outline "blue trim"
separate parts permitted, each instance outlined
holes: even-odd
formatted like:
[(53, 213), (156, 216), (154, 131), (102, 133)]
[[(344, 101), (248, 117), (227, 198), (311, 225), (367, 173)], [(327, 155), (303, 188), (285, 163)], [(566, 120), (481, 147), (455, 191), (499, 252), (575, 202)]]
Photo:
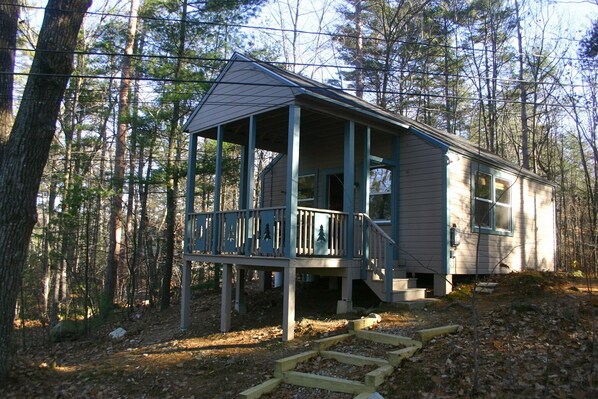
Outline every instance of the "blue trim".
[(449, 146), (448, 144), (437, 139), (411, 126), (410, 125), (409, 130), (409, 131), (418, 137), (426, 141), (436, 147), (439, 148), (445, 152), (449, 150)]

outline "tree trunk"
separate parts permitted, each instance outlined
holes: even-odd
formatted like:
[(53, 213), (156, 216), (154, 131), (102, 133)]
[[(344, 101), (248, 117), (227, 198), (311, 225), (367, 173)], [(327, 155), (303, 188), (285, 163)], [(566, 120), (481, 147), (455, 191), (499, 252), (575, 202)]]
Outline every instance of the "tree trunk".
[(20, 3), (17, 0), (0, 4), (0, 104), (0, 152), (2, 147), (7, 141), (11, 130), (13, 118), (13, 90), (16, 40), (17, 36), (17, 27), (19, 16), (19, 8), (16, 4)]
[(22, 100), (9, 138), (3, 149), (0, 161), (0, 280), (3, 286), (0, 292), (0, 380), (5, 380), (10, 369), (10, 346), (12, 334), (16, 300), (22, 278), (21, 271), (26, 261), (29, 242), (34, 225), (37, 221), (36, 204), (37, 195), (43, 170), (48, 158), (51, 143), (54, 137), (56, 121), (66, 86), (73, 67), (73, 57), (72, 53), (76, 46), (78, 33), (87, 9), (91, 5), (91, 0), (49, 0), (40, 32), (30, 75), (23, 93)]
[(137, 12), (139, 5), (139, 0), (132, 0), (131, 5), (129, 23), (129, 29), (122, 69), (122, 77), (119, 98), (119, 120), (116, 141), (114, 168), (112, 183), (111, 211), (109, 225), (109, 249), (104, 284), (104, 289), (101, 312), (104, 317), (113, 307), (117, 284), (118, 270), (123, 267), (121, 240), (123, 225), (122, 217), (124, 178), (126, 163), (125, 155), (126, 147), (126, 136), (128, 123), (129, 103), (128, 99), (130, 87), (131, 63), (131, 56), (133, 52), (137, 23)]
[[(167, 169), (169, 172), (169, 179), (167, 189), (167, 214), (166, 219), (167, 223), (166, 232), (166, 258), (164, 263), (161, 296), (161, 304), (160, 308), (163, 309), (170, 307), (170, 288), (174, 261), (175, 235), (177, 204), (176, 196), (179, 184), (178, 167), (178, 160), (180, 160), (179, 127), (181, 100), (175, 99), (173, 106), (173, 112), (170, 123), (169, 144), (167, 164)], [(187, 0), (184, 0), (183, 3), (177, 55), (174, 77), (175, 81), (179, 78), (183, 65), (183, 58), (185, 53), (187, 8)]]

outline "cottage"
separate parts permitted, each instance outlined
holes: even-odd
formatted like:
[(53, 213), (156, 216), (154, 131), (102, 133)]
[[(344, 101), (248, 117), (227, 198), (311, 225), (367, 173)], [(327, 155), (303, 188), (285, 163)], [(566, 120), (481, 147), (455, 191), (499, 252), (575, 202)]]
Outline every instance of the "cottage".
[[(390, 302), (417, 300), (425, 295), (414, 276), (433, 275), (435, 296), (449, 293), (454, 275), (491, 274), (534, 269), (555, 270), (555, 216), (554, 187), (548, 181), (501, 158), (480, 149), (463, 139), (410, 119), (386, 111), (337, 89), (240, 54), (235, 54), (185, 125), (190, 138), (182, 299), (182, 329), (189, 325), (189, 299), (192, 262), (212, 262), (223, 264), (222, 287), (221, 331), (229, 331), (230, 325), (233, 266), (241, 273), (247, 268), (268, 272), (276, 271), (283, 274), (283, 340), (293, 339), (296, 275), (305, 274), (342, 278), (341, 297), (338, 303), (339, 313), (352, 309), (352, 280), (363, 279), (382, 300)], [(194, 209), (195, 171), (198, 136), (217, 140), (215, 201), (213, 211), (198, 214)], [(224, 141), (239, 144), (243, 149), (239, 210), (219, 210), (222, 148)], [(265, 149), (279, 154), (262, 174), (260, 198), (253, 198), (255, 149)], [(239, 278), (235, 306), (243, 308), (242, 282)]]

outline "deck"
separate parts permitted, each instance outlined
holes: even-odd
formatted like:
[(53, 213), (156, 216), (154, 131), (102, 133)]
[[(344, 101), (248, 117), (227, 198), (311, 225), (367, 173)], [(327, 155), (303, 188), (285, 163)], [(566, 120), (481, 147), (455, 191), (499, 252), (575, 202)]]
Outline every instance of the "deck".
[(297, 211), (297, 225), (293, 239), (296, 243), (294, 251), (288, 251), (286, 243), (292, 241), (285, 235), (285, 225), (287, 221), (287, 210), (283, 207), (201, 213), (192, 213), (188, 215), (184, 257), (187, 261), (232, 264), (260, 269), (284, 268), (292, 266), (298, 269), (309, 269), (322, 275), (347, 275), (342, 269), (357, 269), (372, 270), (385, 268), (388, 259), (393, 257), (388, 251), (388, 236), (364, 214), (353, 214), (352, 219), (352, 238), (349, 242), (349, 221), (351, 217), (346, 213), (330, 210), (300, 207)]

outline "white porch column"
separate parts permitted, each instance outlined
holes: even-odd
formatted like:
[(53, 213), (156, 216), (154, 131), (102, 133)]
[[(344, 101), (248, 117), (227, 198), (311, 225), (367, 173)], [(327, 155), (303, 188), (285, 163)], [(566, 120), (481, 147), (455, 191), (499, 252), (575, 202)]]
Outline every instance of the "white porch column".
[(295, 313), (295, 295), (296, 273), (296, 267), (292, 264), (284, 268), (284, 280), (283, 303), (283, 323), (282, 321), (283, 333), (282, 340), (286, 342), (294, 339)]
[(232, 308), (231, 304), (232, 294), (232, 264), (224, 264), (222, 271), (221, 310), (221, 332), (228, 332), (231, 327), (231, 312)]

